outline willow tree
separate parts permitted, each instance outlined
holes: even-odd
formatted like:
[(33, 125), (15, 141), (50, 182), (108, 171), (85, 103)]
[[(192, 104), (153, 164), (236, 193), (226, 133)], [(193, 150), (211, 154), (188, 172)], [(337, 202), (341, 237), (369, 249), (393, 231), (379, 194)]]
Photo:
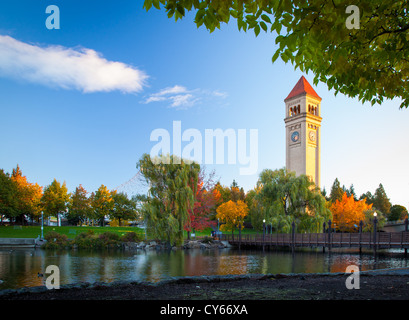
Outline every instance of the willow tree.
[(362, 102), (381, 103), (385, 99), (402, 98), (401, 108), (409, 106), (409, 88), (407, 84), (409, 80), (409, 17), (407, 0), (362, 0), (358, 1), (342, 0), (223, 0), (144, 0), (144, 7), (147, 11), (153, 6), (158, 9), (164, 8), (169, 18), (182, 19), (188, 11), (195, 11), (194, 21), (198, 28), (203, 25), (211, 32), (225, 23), (235, 20), (239, 30), (253, 30), (256, 36), (261, 32), (271, 32), (275, 35), (276, 50), (272, 58), (273, 62), (280, 57), (285, 63), (290, 62), (298, 69), (305, 73), (311, 71), (315, 74), (314, 83), (322, 82), (327, 84), (328, 88), (352, 97), (358, 97)]
[(167, 241), (171, 244), (179, 245), (183, 243), (183, 231), (185, 226), (190, 224), (189, 211), (194, 209), (195, 197), (200, 166), (193, 162), (187, 161), (175, 156), (163, 156), (152, 158), (148, 154), (144, 154), (137, 165), (146, 180), (149, 184), (149, 190), (141, 209), (145, 221), (151, 236)]
[(285, 232), (289, 232), (291, 227), (292, 222), (296, 222), (298, 231), (310, 231), (319, 232), (323, 222), (329, 218), (331, 214), (327, 207), (325, 198), (320, 191), (310, 179), (305, 175), (296, 176), (294, 172), (289, 172), (285, 168), (277, 170), (272, 170), (268, 169), (261, 171), (258, 184), (261, 188), (260, 192), (255, 196), (263, 208), (263, 213), (267, 223), (271, 223), (278, 231)]

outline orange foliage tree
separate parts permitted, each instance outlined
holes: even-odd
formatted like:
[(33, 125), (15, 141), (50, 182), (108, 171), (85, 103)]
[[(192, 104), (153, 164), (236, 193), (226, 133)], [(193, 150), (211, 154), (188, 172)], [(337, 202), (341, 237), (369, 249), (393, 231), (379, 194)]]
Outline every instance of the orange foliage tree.
[(19, 222), (24, 223), (25, 217), (29, 217), (33, 220), (38, 218), (41, 214), (41, 205), (40, 201), (43, 193), (43, 188), (36, 183), (32, 183), (28, 182), (26, 176), (23, 176), (22, 172), (18, 165), (12, 172), (11, 179), (17, 186), (17, 192), (15, 196), (16, 200), (18, 204), (16, 219)]
[(217, 213), (216, 218), (220, 219), (220, 222), (224, 223), (220, 229), (226, 231), (234, 231), (234, 229), (240, 225), (242, 229), (244, 226), (244, 219), (248, 213), (249, 210), (247, 204), (240, 200), (236, 202), (230, 200), (222, 204), (216, 209)]
[(359, 201), (355, 201), (352, 194), (349, 198), (346, 192), (343, 193), (341, 201), (337, 200), (331, 204), (330, 210), (333, 216), (333, 222), (337, 230), (344, 232), (350, 232), (356, 230), (357, 226), (359, 226), (359, 222), (365, 220), (365, 212), (372, 209), (372, 204), (367, 204), (365, 199)]

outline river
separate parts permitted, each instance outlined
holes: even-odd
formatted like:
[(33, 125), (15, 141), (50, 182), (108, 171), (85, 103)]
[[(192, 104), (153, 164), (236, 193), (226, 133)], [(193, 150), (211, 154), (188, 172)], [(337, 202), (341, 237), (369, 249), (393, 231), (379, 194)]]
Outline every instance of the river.
[(230, 249), (208, 250), (179, 250), (167, 252), (161, 251), (140, 251), (102, 250), (98, 251), (82, 250), (52, 251), (39, 249), (17, 249), (13, 250), (0, 250), (0, 290), (44, 285), (45, 277), (38, 277), (38, 273), (43, 274), (48, 265), (57, 265), (60, 270), (60, 285), (82, 282), (94, 282), (98, 281), (109, 282), (122, 280), (127, 281), (133, 280), (155, 282), (171, 277), (209, 275), (227, 275), (281, 273), (312, 273), (345, 272), (348, 265), (357, 265), (361, 271), (376, 269), (409, 267), (409, 259), (405, 259), (402, 250), (392, 250), (379, 252), (376, 258), (369, 252), (360, 254), (354, 249), (338, 251), (334, 250), (330, 253), (312, 249), (297, 251), (293, 254), (287, 250), (255, 251)]

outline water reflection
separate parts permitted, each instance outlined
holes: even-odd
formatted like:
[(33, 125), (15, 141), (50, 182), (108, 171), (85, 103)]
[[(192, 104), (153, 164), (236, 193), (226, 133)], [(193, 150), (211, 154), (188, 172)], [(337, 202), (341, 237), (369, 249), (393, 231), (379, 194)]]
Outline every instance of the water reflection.
[(0, 251), (0, 271), (1, 289), (44, 285), (45, 278), (38, 277), (37, 273), (44, 273), (47, 265), (57, 265), (60, 269), (61, 284), (102, 281), (107, 282), (122, 280), (128, 281), (139, 280), (154, 282), (170, 277), (181, 276), (226, 275), (278, 273), (310, 273), (345, 272), (346, 267), (352, 264), (359, 266), (362, 271), (366, 270), (396, 267), (408, 267), (408, 262), (400, 250), (392, 250), (378, 253), (376, 260), (370, 252), (361, 254), (355, 251), (343, 250), (323, 253), (319, 250), (304, 250), (298, 251), (293, 254), (289, 251), (258, 251), (244, 250), (240, 251), (227, 249), (206, 251), (200, 250), (179, 250), (166, 252), (148, 251), (129, 252), (119, 251), (61, 251), (29, 250), (20, 249), (11, 251), (7, 250)]

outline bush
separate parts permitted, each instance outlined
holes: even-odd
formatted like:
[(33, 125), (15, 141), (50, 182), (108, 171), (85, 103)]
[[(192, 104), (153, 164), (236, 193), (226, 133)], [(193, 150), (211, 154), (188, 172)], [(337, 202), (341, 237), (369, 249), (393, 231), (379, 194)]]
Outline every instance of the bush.
[(121, 238), (120, 240), (123, 242), (138, 242), (142, 240), (142, 237), (138, 234), (134, 232), (126, 232)]
[(202, 243), (213, 243), (213, 239), (214, 240), (212, 237), (206, 236), (205, 236), (202, 241)]
[(70, 246), (70, 242), (68, 239), (67, 235), (58, 233), (59, 232), (52, 231), (45, 233), (44, 239), (48, 241), (44, 244), (44, 248), (49, 249), (53, 249), (64, 248)]

